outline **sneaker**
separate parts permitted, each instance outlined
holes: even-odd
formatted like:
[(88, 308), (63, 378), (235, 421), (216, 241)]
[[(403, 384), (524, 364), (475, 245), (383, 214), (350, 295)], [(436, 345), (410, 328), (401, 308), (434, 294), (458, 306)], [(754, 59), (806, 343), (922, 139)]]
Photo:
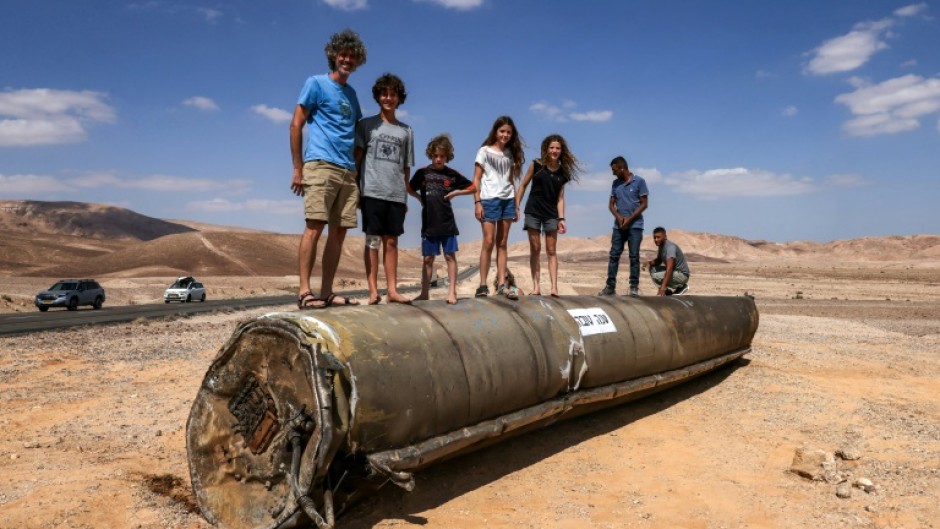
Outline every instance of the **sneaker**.
[(665, 296), (670, 296), (674, 295), (674, 294), (673, 290), (667, 288), (665, 291)]
[(489, 292), (488, 286), (484, 285), (480, 285), (477, 289), (475, 293), (475, 297), (484, 297), (488, 296)]
[(615, 288), (608, 286), (606, 286), (606, 287), (596, 295), (601, 296), (612, 296), (616, 294)]
[(631, 287), (629, 291), (629, 296), (632, 297), (638, 297), (639, 293), (638, 292), (638, 287)]
[(689, 294), (690, 290), (687, 284), (685, 284), (678, 287), (673, 290), (673, 295), (684, 295)]

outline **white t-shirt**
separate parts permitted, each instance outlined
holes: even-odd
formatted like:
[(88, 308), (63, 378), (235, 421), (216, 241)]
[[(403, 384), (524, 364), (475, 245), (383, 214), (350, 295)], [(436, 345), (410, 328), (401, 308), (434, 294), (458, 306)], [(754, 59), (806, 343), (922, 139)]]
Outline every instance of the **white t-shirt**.
[(483, 170), (480, 194), (481, 200), (497, 198), (502, 199), (513, 199), (515, 195), (511, 173), (513, 160), (509, 150), (497, 151), (484, 145), (479, 150), (475, 159), (475, 164), (480, 165)]

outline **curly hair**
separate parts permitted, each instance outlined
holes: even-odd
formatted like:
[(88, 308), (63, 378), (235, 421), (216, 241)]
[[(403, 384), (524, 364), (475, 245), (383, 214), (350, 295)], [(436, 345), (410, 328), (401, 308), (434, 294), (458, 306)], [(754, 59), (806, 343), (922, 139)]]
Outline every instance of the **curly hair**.
[(358, 63), (357, 67), (366, 63), (367, 57), (367, 50), (359, 35), (351, 29), (347, 28), (337, 33), (333, 34), (324, 49), (328, 62), (331, 71), (336, 71), (336, 59), (339, 53), (343, 51), (349, 51), (358, 56)]
[(497, 118), (494, 123), (489, 134), (481, 146), (490, 146), (496, 143), (496, 138), (497, 130), (503, 126), (508, 124), (512, 129), (512, 136), (505, 146), (509, 149), (513, 162), (511, 172), (512, 178), (516, 180), (520, 177), (525, 159), (523, 151), (525, 144), (520, 136), (512, 118), (504, 115)]
[(559, 165), (566, 180), (578, 182), (578, 176), (581, 171), (581, 164), (569, 149), (566, 141), (560, 134), (552, 134), (543, 139), (541, 146), (541, 156), (539, 163), (545, 166), (545, 161), (549, 159), (548, 151), (549, 147), (552, 142), (558, 142), (561, 147), (561, 153), (559, 159)]
[(380, 98), (386, 91), (390, 89), (397, 93), (399, 100), (399, 105), (403, 105), (407, 97), (407, 93), (403, 81), (396, 75), (389, 73), (385, 73), (377, 79), (372, 89), (372, 94), (375, 101), (381, 105)]
[(425, 152), (428, 158), (431, 160), (439, 149), (445, 153), (448, 162), (454, 159), (454, 148), (450, 136), (446, 132), (431, 139), (428, 144)]

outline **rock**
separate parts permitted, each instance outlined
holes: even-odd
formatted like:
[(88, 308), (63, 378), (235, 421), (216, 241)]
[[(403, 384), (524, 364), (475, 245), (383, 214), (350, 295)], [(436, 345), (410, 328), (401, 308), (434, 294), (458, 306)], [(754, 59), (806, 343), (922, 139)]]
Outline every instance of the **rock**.
[(835, 454), (843, 460), (851, 461), (861, 459), (861, 454), (859, 450), (856, 446), (852, 445), (847, 445), (837, 450)]
[(851, 486), (847, 483), (842, 483), (837, 487), (836, 492), (836, 496), (843, 499), (851, 497)]
[(863, 490), (867, 493), (877, 493), (877, 488), (870, 479), (862, 477), (856, 479), (852, 485), (856, 487)]
[(811, 480), (833, 482), (838, 481), (838, 477), (834, 455), (817, 448), (803, 447), (796, 450), (791, 464), (790, 471)]

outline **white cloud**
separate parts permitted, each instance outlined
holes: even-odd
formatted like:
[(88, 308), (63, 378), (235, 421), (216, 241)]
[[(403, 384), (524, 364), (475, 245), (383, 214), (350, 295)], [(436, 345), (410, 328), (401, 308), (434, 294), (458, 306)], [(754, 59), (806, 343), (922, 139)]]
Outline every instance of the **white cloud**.
[(578, 121), (603, 122), (609, 121), (613, 117), (613, 112), (609, 110), (602, 111), (575, 112), (570, 114), (571, 119)]
[(184, 105), (196, 108), (203, 111), (218, 111), (220, 108), (213, 99), (201, 96), (195, 96), (187, 99), (182, 102)]
[[(571, 190), (584, 191), (602, 191), (609, 192), (611, 188), (612, 183), (615, 178), (609, 169), (603, 171), (589, 172), (580, 176), (578, 181)], [(635, 174), (640, 176), (649, 184), (655, 184), (663, 182), (664, 179), (661, 171), (655, 168), (638, 168), (630, 169)]]
[(799, 110), (796, 106), (791, 105), (782, 110), (782, 114), (783, 116), (788, 117), (792, 117), (798, 114)]
[(843, 174), (836, 174), (830, 175), (825, 178), (826, 183), (832, 186), (844, 188), (849, 187), (857, 187), (870, 184), (870, 182), (865, 178), (859, 175), (850, 173)]
[(923, 2), (916, 4), (912, 4), (898, 9), (894, 11), (894, 14), (899, 17), (913, 16), (927, 9), (927, 4)]
[(911, 59), (901, 62), (899, 66), (903, 68), (908, 68), (916, 66), (919, 62), (915, 59)]
[(5, 197), (28, 197), (32, 196), (38, 198), (42, 195), (52, 193), (60, 193), (73, 191), (70, 187), (64, 185), (62, 181), (52, 176), (27, 174), (7, 175), (0, 174), (0, 189), (2, 189)]
[(613, 181), (614, 177), (609, 170), (605, 171), (593, 172), (580, 175), (579, 180), (571, 190), (574, 191), (596, 191), (600, 190), (609, 192)]
[(417, 2), (433, 3), (447, 8), (459, 10), (470, 10), (479, 7), (483, 4), (483, 0), (414, 0)]
[(609, 110), (595, 110), (584, 112), (574, 112), (573, 110), (578, 104), (571, 100), (565, 100), (560, 107), (545, 101), (539, 101), (530, 105), (529, 110), (544, 119), (557, 122), (578, 121), (603, 122), (610, 120), (614, 113)]
[(208, 23), (214, 23), (224, 14), (220, 11), (215, 9), (207, 8), (196, 8), (197, 13), (201, 14), (205, 18)]
[(805, 194), (815, 189), (812, 179), (805, 177), (795, 177), (789, 174), (778, 174), (764, 170), (739, 167), (727, 169), (714, 169), (702, 172), (694, 170), (671, 174), (664, 179), (665, 184), (675, 188), (677, 192), (693, 195), (700, 199), (711, 200), (729, 197), (758, 197), (789, 196)]
[(0, 92), (0, 146), (24, 146), (49, 145), (80, 142), (87, 139), (86, 124), (95, 122), (112, 123), (117, 118), (114, 109), (104, 102), (107, 96), (100, 92), (44, 89), (24, 89)]
[(940, 111), (940, 78), (927, 79), (913, 74), (903, 76), (887, 80), (876, 85), (861, 87), (852, 92), (839, 95), (835, 98), (835, 102), (846, 105), (856, 117), (843, 125), (843, 129), (849, 134), (855, 136), (873, 136), (883, 134), (893, 134), (918, 128), (922, 117)]
[(289, 112), (278, 108), (269, 107), (263, 104), (258, 104), (251, 107), (252, 111), (262, 116), (275, 123), (285, 123), (291, 121), (293, 115)]
[(872, 55), (888, 46), (883, 40), (884, 34), (895, 22), (889, 18), (875, 22), (865, 22), (858, 24), (847, 34), (828, 40), (814, 50), (814, 56), (806, 67), (805, 72), (817, 75), (849, 71), (856, 69), (866, 63)]
[(855, 88), (862, 88), (868, 86), (872, 84), (870, 80), (866, 78), (858, 76), (851, 76), (846, 80), (849, 85)]
[(252, 199), (241, 202), (234, 202), (224, 198), (214, 198), (210, 200), (189, 202), (186, 206), (186, 210), (206, 212), (255, 212), (280, 215), (300, 215), (303, 210), (303, 204), (301, 200), (294, 199), (284, 200)]
[(323, 0), (328, 6), (345, 11), (353, 11), (365, 9), (368, 3), (367, 0)]
[(251, 181), (243, 179), (218, 180), (180, 177), (179, 176), (155, 174), (137, 178), (125, 177), (106, 172), (104, 173), (95, 173), (80, 177), (69, 179), (68, 183), (77, 187), (88, 188), (111, 187), (115, 188), (138, 189), (159, 192), (171, 192), (185, 194), (186, 193), (216, 191), (224, 191), (231, 194), (238, 194), (250, 191)]
[(755, 73), (755, 78), (760, 79), (767, 79), (776, 77), (776, 74), (763, 70), (757, 70)]
[(540, 101), (532, 104), (529, 108), (531, 111), (545, 119), (563, 122), (567, 120), (561, 108), (550, 104), (544, 101)]

